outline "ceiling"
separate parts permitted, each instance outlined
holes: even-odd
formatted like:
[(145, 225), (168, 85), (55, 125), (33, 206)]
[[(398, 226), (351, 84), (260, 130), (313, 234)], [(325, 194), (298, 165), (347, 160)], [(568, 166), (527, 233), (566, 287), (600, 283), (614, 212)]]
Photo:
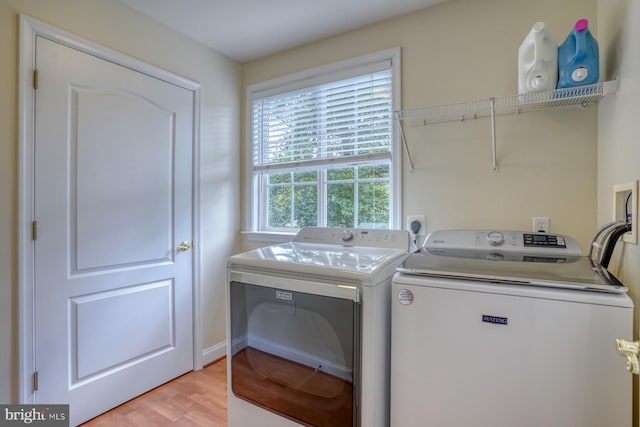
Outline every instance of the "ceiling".
[(241, 63), (394, 17), (440, 3), (447, 0), (119, 0), (129, 6)]

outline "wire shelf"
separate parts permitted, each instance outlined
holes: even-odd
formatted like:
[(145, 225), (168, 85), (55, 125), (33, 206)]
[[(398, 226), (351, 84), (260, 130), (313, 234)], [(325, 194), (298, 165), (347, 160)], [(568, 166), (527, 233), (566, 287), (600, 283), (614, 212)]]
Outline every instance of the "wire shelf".
[(602, 82), (590, 85), (531, 93), (467, 101), (456, 103), (396, 111), (394, 116), (399, 122), (402, 141), (409, 161), (410, 171), (414, 172), (413, 161), (401, 122), (406, 122), (411, 126), (424, 126), (434, 124), (452, 122), (461, 122), (466, 120), (491, 117), (492, 131), (493, 170), (497, 172), (498, 168), (496, 153), (495, 117), (499, 115), (512, 115), (528, 112), (575, 107), (585, 108), (590, 105), (598, 103), (602, 97), (618, 92), (619, 84), (618, 79), (612, 81)]
[(606, 82), (572, 88), (552, 90), (525, 94), (466, 101), (457, 103), (397, 111), (396, 118), (402, 121), (406, 121), (413, 125), (424, 125), (489, 117), (493, 107), (495, 115), (501, 115), (516, 114), (528, 112), (577, 106), (583, 108), (596, 103), (604, 96), (617, 91), (618, 87), (618, 80)]

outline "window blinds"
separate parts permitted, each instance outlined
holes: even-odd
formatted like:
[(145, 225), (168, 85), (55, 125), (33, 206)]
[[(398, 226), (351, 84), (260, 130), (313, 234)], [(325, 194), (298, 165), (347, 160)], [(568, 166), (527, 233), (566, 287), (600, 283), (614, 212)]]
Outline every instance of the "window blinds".
[(392, 69), (381, 70), (266, 96), (253, 96), (253, 160), (254, 172), (331, 167), (391, 160), (393, 119), (392, 96)]

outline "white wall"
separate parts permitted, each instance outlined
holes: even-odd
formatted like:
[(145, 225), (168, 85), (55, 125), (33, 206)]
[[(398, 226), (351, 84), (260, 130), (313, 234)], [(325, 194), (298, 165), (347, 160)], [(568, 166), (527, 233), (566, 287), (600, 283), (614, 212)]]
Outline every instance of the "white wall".
[(202, 250), (203, 330), (204, 348), (214, 346), (225, 341), (225, 295), (224, 276), (225, 257), (232, 253), (239, 228), (238, 216), (239, 206), (239, 146), (241, 79), (241, 65), (169, 29), (114, 0), (1, 0), (0, 5), (0, 51), (3, 59), (0, 63), (0, 201), (0, 241), (3, 242), (0, 259), (0, 403), (17, 402), (17, 332), (18, 322), (17, 299), (17, 129), (18, 121), (17, 104), (18, 13), (23, 13), (34, 18), (200, 83), (202, 87), (201, 142), (202, 160), (201, 203), (202, 241), (198, 242)]
[[(598, 37), (601, 59), (601, 73), (604, 77), (612, 79), (618, 76), (620, 80), (619, 96), (604, 99), (599, 105), (598, 124), (598, 224), (603, 224), (612, 220), (613, 185), (640, 179), (640, 88), (640, 15), (640, 3), (636, 0), (598, 0)], [(640, 299), (640, 248), (636, 245), (619, 243), (611, 265), (615, 273), (630, 289), (630, 294), (636, 305), (636, 319), (633, 338), (637, 340), (640, 334), (638, 326)], [(634, 425), (638, 425), (638, 412), (637, 375), (635, 381), (636, 396), (634, 400), (636, 407), (634, 413)], [(633, 218), (634, 224), (638, 227), (638, 218)]]
[[(414, 175), (409, 173), (406, 161), (403, 173), (403, 215), (426, 213), (427, 231), (449, 228), (482, 228), (531, 229), (533, 216), (550, 216), (552, 231), (574, 236), (585, 249), (596, 226), (596, 107), (585, 110), (547, 111), (497, 118), (498, 173), (492, 172), (491, 131), (489, 119), (406, 129), (416, 168)], [(450, 0), (431, 8), (245, 64), (244, 83), (251, 84), (315, 66), (398, 46), (402, 47), (402, 101), (404, 109), (516, 94), (518, 47), (536, 21), (544, 21), (558, 43), (563, 41), (577, 19), (584, 17), (590, 19), (592, 31), (596, 30), (596, 0)]]

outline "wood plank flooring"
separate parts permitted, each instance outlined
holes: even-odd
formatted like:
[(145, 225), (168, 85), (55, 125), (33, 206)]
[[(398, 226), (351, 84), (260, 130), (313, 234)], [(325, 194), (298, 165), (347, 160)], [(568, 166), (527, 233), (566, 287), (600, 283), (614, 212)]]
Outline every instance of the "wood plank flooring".
[(163, 426), (218, 427), (227, 426), (226, 357), (209, 365), (202, 370), (188, 373), (170, 382), (158, 387), (95, 418), (83, 424), (82, 427), (128, 427)]

